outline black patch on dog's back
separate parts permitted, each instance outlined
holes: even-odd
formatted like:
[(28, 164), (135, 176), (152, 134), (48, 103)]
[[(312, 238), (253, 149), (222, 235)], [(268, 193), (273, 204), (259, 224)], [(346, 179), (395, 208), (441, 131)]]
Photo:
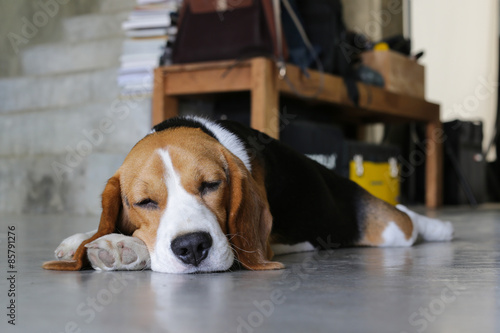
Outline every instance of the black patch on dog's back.
[(153, 132), (159, 132), (170, 129), (183, 127), (194, 128), (199, 128), (205, 133), (214, 138), (217, 139), (213, 132), (211, 131), (200, 122), (199, 123), (196, 119), (180, 117), (171, 118), (164, 121), (156, 125), (152, 129)]
[(359, 240), (364, 215), (359, 212), (359, 202), (368, 193), (353, 181), (339, 175), (282, 143), (270, 137), (263, 133), (235, 122), (227, 121), (216, 122), (239, 137), (244, 142), (250, 157), (265, 169), (265, 184), (268, 202), (273, 219), (272, 234), (273, 240), (278, 243), (289, 244), (294, 244), (308, 241), (315, 247), (330, 249), (326, 247), (350, 246)]

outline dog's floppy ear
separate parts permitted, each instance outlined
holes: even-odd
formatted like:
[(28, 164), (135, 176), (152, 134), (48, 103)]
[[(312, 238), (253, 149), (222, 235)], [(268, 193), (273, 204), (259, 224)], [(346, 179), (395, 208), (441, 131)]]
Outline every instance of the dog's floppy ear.
[(228, 180), (230, 192), (229, 194), (228, 221), (228, 230), (230, 241), (236, 253), (238, 261), (246, 268), (252, 270), (262, 270), (283, 269), (284, 265), (278, 262), (274, 262), (270, 261), (273, 255), (270, 247), (269, 240), (272, 224), (272, 216), (270, 212), (264, 185), (259, 186), (243, 163), (233, 155), (227, 151), (222, 151), (228, 164)]
[[(49, 270), (63, 270), (72, 271), (79, 270), (90, 265), (86, 254), (87, 249), (84, 245), (93, 241), (96, 239), (108, 234), (113, 233), (122, 219), (121, 215), (123, 212), (119, 174), (117, 172), (113, 177), (109, 179), (102, 194), (102, 212), (98, 229), (96, 233), (90, 238), (81, 243), (71, 260), (51, 261), (45, 262), (42, 267)], [(126, 229), (129, 227), (128, 221), (123, 221), (128, 224), (122, 228)]]

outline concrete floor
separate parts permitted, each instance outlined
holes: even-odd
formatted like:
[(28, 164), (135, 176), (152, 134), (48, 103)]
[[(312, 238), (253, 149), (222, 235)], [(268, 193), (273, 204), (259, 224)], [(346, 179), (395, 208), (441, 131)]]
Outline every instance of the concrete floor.
[[(454, 223), (458, 237), (452, 243), (424, 243), (411, 248), (364, 248), (338, 249), (331, 252), (306, 253), (283, 256), (278, 259), (288, 265), (285, 271), (254, 272), (248, 271), (191, 275), (173, 275), (150, 272), (63, 272), (45, 271), (40, 268), (41, 262), (52, 258), (53, 250), (64, 237), (97, 226), (97, 218), (37, 216), (0, 216), (0, 284), (1, 332), (218, 332), (398, 332), (500, 332), (500, 206), (490, 206), (472, 211), (464, 208), (442, 210), (434, 214)], [(15, 226), (16, 274), (8, 273), (8, 226)], [(8, 324), (10, 275), (15, 275), (15, 326)]]

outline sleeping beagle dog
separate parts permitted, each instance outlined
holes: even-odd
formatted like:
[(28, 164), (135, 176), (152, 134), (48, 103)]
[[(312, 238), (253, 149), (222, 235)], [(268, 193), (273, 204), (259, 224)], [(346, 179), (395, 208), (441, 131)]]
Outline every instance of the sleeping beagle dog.
[(88, 233), (74, 235), (64, 240), (55, 252), (57, 260), (44, 263), (43, 268), (54, 270), (79, 270), (90, 265), (97, 270), (140, 270), (149, 268), (156, 272), (181, 273), (224, 271), (236, 264), (252, 270), (283, 269), (283, 264), (273, 260), (273, 254), (279, 254), (340, 246), (412, 246), (419, 235), (425, 240), (434, 241), (452, 240), (453, 228), (450, 222), (444, 222), (419, 215), (400, 205), (395, 207), (373, 196), (356, 184), (262, 133), (231, 121), (213, 121), (197, 117), (182, 117), (167, 120), (153, 128), (151, 132), (134, 146), (122, 165), (108, 182), (102, 194), (102, 213), (98, 229)]

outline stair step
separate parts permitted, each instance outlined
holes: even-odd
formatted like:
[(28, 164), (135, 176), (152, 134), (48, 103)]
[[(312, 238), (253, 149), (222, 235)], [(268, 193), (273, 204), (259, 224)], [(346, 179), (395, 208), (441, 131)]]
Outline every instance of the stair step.
[(136, 102), (116, 99), (115, 101), (107, 102), (91, 103), (80, 106), (53, 110), (30, 112), (0, 116), (0, 156), (5, 157), (44, 154), (63, 154), (70, 155), (76, 158), (88, 155), (93, 152), (127, 153), (139, 139), (149, 132), (151, 103), (149, 97)]
[(25, 75), (46, 75), (66, 73), (113, 67), (119, 65), (119, 59), (122, 49), (123, 38), (116, 38), (112, 39), (91, 41), (80, 43), (51, 43), (34, 46), (25, 50), (21, 56), (21, 64)]
[(128, 11), (111, 14), (93, 14), (77, 16), (65, 19), (63, 22), (64, 40), (71, 43), (79, 43), (87, 41), (109, 38), (124, 37), (124, 33), (121, 27), (121, 23), (126, 20), (130, 12)]
[(57, 108), (77, 104), (82, 104), (94, 101), (109, 101), (119, 95), (119, 91), (116, 80), (117, 80), (118, 67), (107, 69), (87, 72), (50, 76), (32, 76), (0, 79), (0, 113), (40, 109)]
[(103, 0), (105, 1), (100, 1), (100, 10), (98, 10), (102, 13), (110, 13), (122, 11), (132, 11), (132, 10), (137, 3), (137, 1), (135, 0)]
[(87, 158), (86, 186), (83, 195), (83, 199), (85, 203), (85, 211), (90, 214), (98, 215), (102, 212), (101, 205), (101, 195), (108, 180), (110, 178), (114, 175), (125, 159), (126, 154), (100, 153), (92, 154)]
[(92, 153), (71, 170), (71, 174), (67, 173), (59, 177), (57, 171), (54, 167), (54, 161), (64, 159), (63, 155), (30, 156), (0, 159), (0, 193), (9, 193), (9, 195), (0, 196), (0, 212), (17, 214), (26, 213), (34, 214), (39, 213), (61, 213), (85, 215), (97, 215), (101, 213), (100, 200), (100, 195), (107, 181), (116, 171), (123, 161), (125, 154), (107, 153)]

